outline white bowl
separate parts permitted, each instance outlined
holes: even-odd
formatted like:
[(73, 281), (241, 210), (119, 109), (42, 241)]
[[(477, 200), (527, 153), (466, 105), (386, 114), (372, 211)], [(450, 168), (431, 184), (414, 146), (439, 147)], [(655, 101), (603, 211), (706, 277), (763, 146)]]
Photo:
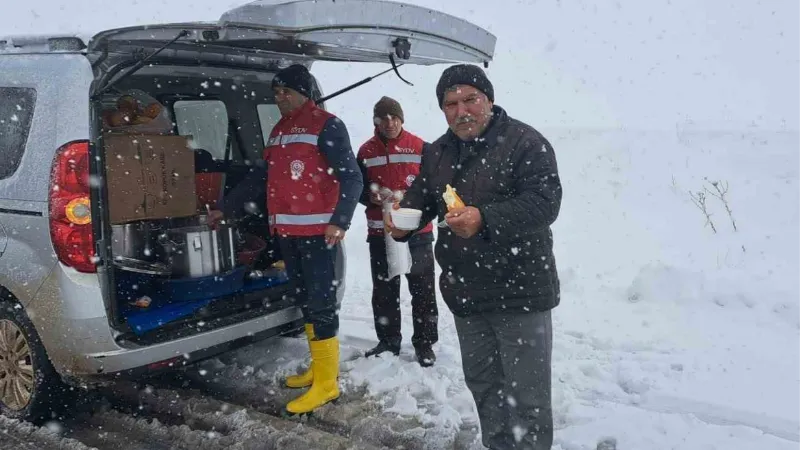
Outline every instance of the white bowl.
[(401, 208), (391, 211), (391, 217), (395, 227), (399, 229), (408, 231), (417, 229), (419, 227), (422, 215), (422, 211), (421, 210), (406, 208)]

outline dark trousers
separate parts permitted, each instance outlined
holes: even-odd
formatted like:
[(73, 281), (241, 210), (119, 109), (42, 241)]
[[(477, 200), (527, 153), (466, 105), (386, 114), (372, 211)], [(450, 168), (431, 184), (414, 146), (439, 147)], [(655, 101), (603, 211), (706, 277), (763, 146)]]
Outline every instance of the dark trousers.
[(328, 248), (323, 235), (309, 237), (282, 237), (278, 239), (282, 256), (286, 266), (286, 270), (294, 289), (293, 293), (298, 304), (302, 310), (305, 322), (313, 325), (316, 339), (322, 340), (334, 337), (338, 334), (339, 322), (336, 300), (335, 267), (335, 260), (337, 252), (337, 247)]
[[(416, 347), (429, 346), (438, 341), (438, 312), (435, 291), (435, 271), (432, 242), (422, 242), (409, 246), (413, 261), (411, 272), (406, 275), (411, 296), (413, 328), (412, 344)], [(401, 279), (400, 275), (388, 281), (388, 265), (384, 236), (370, 236), (368, 240), (370, 253), (373, 288), (372, 303), (375, 327), (378, 339), (391, 345), (399, 347), (402, 340), (400, 300)]]
[(481, 428), (483, 445), (492, 450), (550, 450), (553, 442), (553, 421), (551, 405), (551, 367), (552, 337), (551, 314), (547, 312), (518, 313), (502, 312), (454, 318), (460, 343), (465, 381), (472, 394), (477, 407)]

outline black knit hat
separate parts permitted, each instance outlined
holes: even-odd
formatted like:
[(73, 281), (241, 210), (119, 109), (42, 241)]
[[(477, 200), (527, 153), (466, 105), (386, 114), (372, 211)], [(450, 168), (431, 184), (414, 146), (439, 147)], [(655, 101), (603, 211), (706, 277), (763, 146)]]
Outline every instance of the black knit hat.
[(461, 64), (452, 66), (444, 70), (436, 87), (436, 92), (440, 107), (441, 108), (444, 99), (445, 91), (456, 85), (469, 85), (483, 92), (491, 102), (494, 102), (494, 93), (493, 86), (483, 70), (478, 66), (467, 64)]
[(305, 96), (311, 98), (313, 89), (312, 76), (306, 67), (298, 64), (294, 64), (278, 72), (272, 79), (272, 88), (279, 87), (284, 87), (292, 89)]
[(387, 96), (383, 96), (374, 106), (374, 118), (382, 118), (388, 115), (394, 116), (398, 118), (404, 123), (404, 116), (402, 108), (399, 102)]

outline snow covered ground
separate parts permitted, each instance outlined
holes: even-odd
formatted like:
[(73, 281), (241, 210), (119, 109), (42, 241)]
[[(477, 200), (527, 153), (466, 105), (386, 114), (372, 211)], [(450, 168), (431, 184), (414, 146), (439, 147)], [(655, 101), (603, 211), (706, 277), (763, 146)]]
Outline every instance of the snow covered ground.
[[(555, 310), (553, 368), (556, 441), (563, 450), (590, 449), (604, 436), (614, 436), (622, 449), (793, 449), (798, 447), (799, 350), (798, 293), (798, 169), (798, 134), (635, 133), (609, 132), (548, 133), (558, 154), (565, 192), (563, 211), (554, 229), (557, 256), (564, 287), (562, 304)], [(434, 368), (422, 369), (416, 364), (408, 337), (411, 333), (409, 294), (404, 288), (403, 315), (404, 349), (399, 357), (357, 358), (374, 342), (364, 218), (360, 214), (346, 240), (349, 258), (348, 291), (342, 310), (343, 382), (350, 387), (362, 386), (390, 412), (417, 418), (422, 424), (443, 430), (442, 441), (452, 439), (460, 428), (476, 424), (473, 402), (463, 382), (458, 344), (451, 315), (440, 299), (440, 343), (435, 347), (439, 358)], [(303, 363), (304, 342), (300, 339), (258, 345), (231, 356), (230, 361), (274, 381)], [(707, 204), (718, 233), (705, 226), (705, 217), (690, 200), (689, 191), (702, 190), (706, 178), (728, 182), (727, 199), (739, 231), (735, 231), (721, 201), (710, 197)]]
[[(499, 37), (496, 60), (487, 72), (495, 84), (498, 105), (544, 132), (556, 150), (564, 187), (563, 211), (554, 228), (557, 259), (563, 286), (562, 303), (554, 312), (553, 387), (557, 450), (593, 449), (600, 437), (613, 436), (621, 449), (796, 449), (800, 440), (800, 292), (799, 287), (800, 172), (797, 100), (797, 3), (787, 0), (764, 6), (683, 0), (642, 2), (624, 1), (605, 6), (574, 2), (510, 2), (501, 8), (484, 1), (419, 0), (413, 2), (458, 15), (488, 28)], [(374, 343), (364, 214), (360, 208), (346, 242), (349, 257), (348, 290), (342, 312), (344, 405), (327, 408), (328, 423), (372, 415), (375, 420), (362, 426), (392, 426), (411, 441), (440, 448), (480, 448), (473, 429), (477, 422), (471, 397), (464, 384), (453, 320), (441, 299), (437, 365), (422, 370), (413, 359), (408, 292), (403, 293), (404, 349), (400, 357), (359, 358)], [(246, 0), (192, 2), (191, 12), (180, 2), (141, 0), (108, 6), (106, 0), (35, 0), (5, 6), (0, 26), (7, 33), (82, 31), (89, 34), (105, 28), (140, 23), (216, 19), (221, 12)], [(307, 347), (301, 338), (264, 342), (189, 369), (189, 377), (223, 397), (275, 405), (292, 394), (276, 388), (279, 378), (303, 365)], [(404, 67), (400, 70), (415, 86), (406, 86), (390, 74), (329, 102), (329, 108), (346, 122), (355, 146), (371, 135), (371, 108), (380, 95), (390, 95), (403, 102), (408, 129), (431, 141), (446, 129), (435, 103), (434, 87), (443, 67)], [(324, 63), (314, 68), (327, 93), (382, 70), (386, 66)], [(718, 180), (725, 187), (736, 230), (722, 202), (706, 193), (715, 233), (690, 197)], [(360, 400), (364, 394), (384, 407), (383, 413)], [(392, 422), (392, 414), (415, 420)]]

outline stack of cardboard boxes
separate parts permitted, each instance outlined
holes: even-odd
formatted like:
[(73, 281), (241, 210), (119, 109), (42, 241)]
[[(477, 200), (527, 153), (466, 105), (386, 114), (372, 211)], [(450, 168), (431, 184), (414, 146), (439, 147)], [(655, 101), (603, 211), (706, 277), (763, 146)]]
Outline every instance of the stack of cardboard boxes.
[[(136, 103), (131, 110), (130, 99), (118, 101), (119, 110), (128, 109), (132, 117), (126, 116), (126, 122), (133, 123), (133, 119), (141, 125), (113, 126), (106, 120), (104, 140), (110, 221), (113, 225), (142, 220), (192, 216), (196, 214), (196, 202), (194, 153), (189, 144), (189, 137), (172, 135), (171, 120), (165, 119), (168, 126), (144, 128), (141, 118), (135, 117), (138, 110)], [(165, 109), (161, 107), (161, 120), (167, 117)], [(155, 108), (150, 102), (143, 108)]]

